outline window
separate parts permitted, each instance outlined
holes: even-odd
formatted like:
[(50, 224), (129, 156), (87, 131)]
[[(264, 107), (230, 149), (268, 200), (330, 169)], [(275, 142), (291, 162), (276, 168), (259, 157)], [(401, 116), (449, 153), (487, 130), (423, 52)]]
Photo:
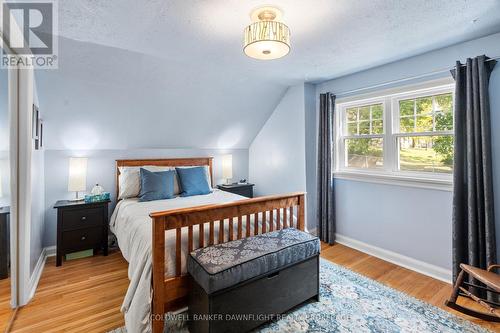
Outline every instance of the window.
[(398, 170), (422, 172), (443, 173), (451, 173), (453, 160), (453, 97), (451, 92), (444, 94), (405, 99), (400, 99), (396, 102), (398, 106), (397, 110), (398, 118), (396, 131), (398, 138), (397, 144), (399, 156), (398, 163)]
[(345, 131), (348, 134), (343, 138), (345, 147), (346, 161), (346, 166), (357, 168), (379, 168), (383, 167), (383, 139), (384, 129), (383, 112), (384, 108), (382, 103), (352, 107), (345, 109), (345, 122), (346, 126)]
[(380, 175), (386, 175), (409, 178), (424, 179), (451, 180), (453, 156), (453, 104), (454, 96), (453, 85), (444, 85), (415, 91), (398, 92), (393, 94), (357, 101), (342, 102), (338, 104), (336, 147), (336, 171), (341, 172)]

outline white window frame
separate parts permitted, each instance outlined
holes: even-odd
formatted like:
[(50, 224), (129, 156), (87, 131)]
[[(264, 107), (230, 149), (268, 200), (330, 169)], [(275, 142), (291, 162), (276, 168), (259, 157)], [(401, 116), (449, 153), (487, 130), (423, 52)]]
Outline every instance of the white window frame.
[[(399, 137), (408, 136), (409, 133), (399, 133), (399, 100), (451, 93), (454, 100), (454, 85), (448, 82), (443, 85), (443, 81), (432, 81), (416, 87), (405, 87), (357, 98), (339, 99), (337, 104), (334, 122), (334, 128), (335, 132), (334, 177), (340, 179), (345, 179), (376, 183), (389, 184), (452, 191), (452, 174), (408, 171), (399, 170), (399, 156), (398, 141)], [(384, 129), (382, 137), (383, 141), (383, 168), (361, 169), (346, 166), (346, 157), (345, 140), (351, 138), (377, 138), (381, 135), (347, 135), (346, 109), (365, 105), (382, 104), (383, 108)], [(442, 131), (411, 133), (412, 136), (432, 136), (453, 134), (453, 131)]]

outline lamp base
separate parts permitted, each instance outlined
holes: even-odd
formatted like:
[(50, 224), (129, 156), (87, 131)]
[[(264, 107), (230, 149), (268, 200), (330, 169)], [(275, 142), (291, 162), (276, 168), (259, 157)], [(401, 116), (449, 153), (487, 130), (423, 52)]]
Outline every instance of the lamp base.
[(72, 202), (76, 202), (83, 201), (86, 199), (82, 198), (76, 198), (72, 199), (68, 199), (67, 201)]
[(69, 200), (67, 201), (74, 202), (84, 201), (84, 198), (79, 198), (78, 195), (79, 192), (77, 190), (75, 193), (75, 198), (71, 199), (67, 199)]

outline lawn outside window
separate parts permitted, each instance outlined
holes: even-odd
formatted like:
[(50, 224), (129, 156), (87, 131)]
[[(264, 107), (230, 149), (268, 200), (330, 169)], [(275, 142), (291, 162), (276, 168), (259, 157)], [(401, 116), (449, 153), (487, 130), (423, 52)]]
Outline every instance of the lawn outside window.
[(454, 87), (451, 83), (414, 90), (409, 90), (362, 99), (338, 103), (336, 108), (335, 127), (335, 177), (385, 183), (400, 183), (404, 185), (450, 190), (453, 168), (453, 117)]

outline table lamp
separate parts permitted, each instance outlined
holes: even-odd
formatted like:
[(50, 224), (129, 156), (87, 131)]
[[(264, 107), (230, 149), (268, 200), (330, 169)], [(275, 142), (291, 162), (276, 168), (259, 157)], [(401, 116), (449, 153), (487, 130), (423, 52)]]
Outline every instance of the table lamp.
[(86, 185), (87, 163), (87, 158), (79, 158), (73, 157), (69, 159), (69, 170), (68, 187), (68, 191), (75, 192), (75, 199), (69, 201), (79, 201), (84, 199), (78, 197), (78, 192), (82, 192), (86, 190)]
[(232, 155), (228, 154), (230, 155), (224, 155), (222, 158), (222, 179), (223, 177), (226, 181), (226, 184), (229, 184), (229, 182), (232, 178), (233, 177), (232, 172)]

